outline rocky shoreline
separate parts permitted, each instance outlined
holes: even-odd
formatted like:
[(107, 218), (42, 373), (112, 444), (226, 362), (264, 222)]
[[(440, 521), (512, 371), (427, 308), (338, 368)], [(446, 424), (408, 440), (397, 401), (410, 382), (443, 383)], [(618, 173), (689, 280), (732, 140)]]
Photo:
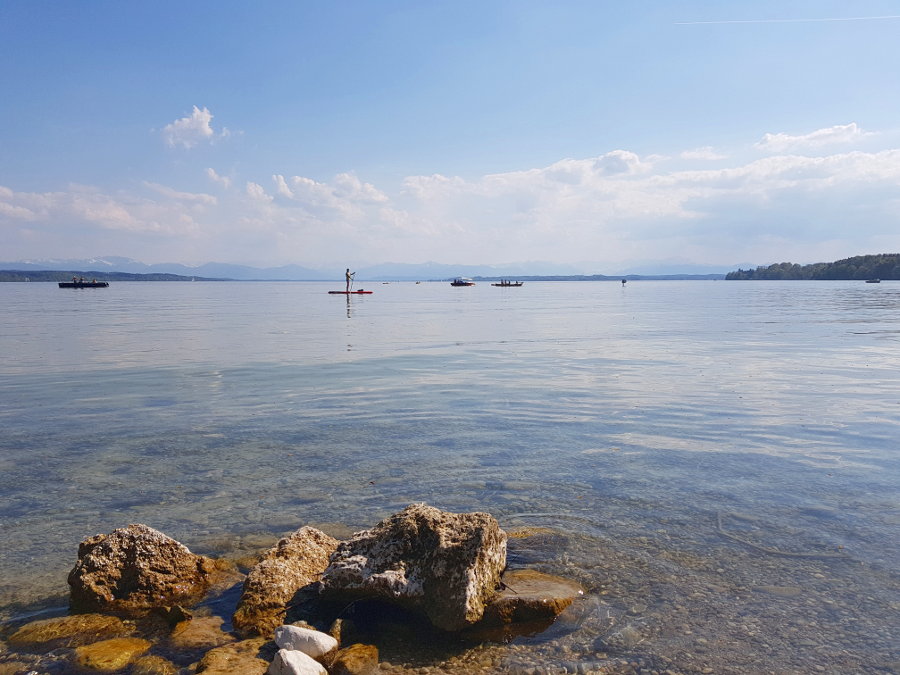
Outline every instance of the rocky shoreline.
[[(507, 534), (489, 513), (453, 514), (424, 504), (414, 504), (341, 542), (316, 528), (303, 526), (265, 551), (244, 575), (233, 563), (194, 554), (185, 545), (146, 525), (136, 524), (85, 539), (78, 548), (78, 560), (68, 576), (70, 614), (11, 626), (0, 655), (0, 675), (39, 675), (75, 672), (127, 673), (133, 675), (262, 675), (366, 675), (378, 672), (410, 672), (381, 658), (381, 651), (435, 652), (434, 667), (418, 668), (415, 673), (441, 672), (442, 662), (462, 672), (495, 672), (502, 656), (496, 650), (518, 635), (534, 635), (548, 628), (584, 592), (579, 583), (528, 569), (507, 569)], [(613, 672), (582, 669), (577, 672)]]

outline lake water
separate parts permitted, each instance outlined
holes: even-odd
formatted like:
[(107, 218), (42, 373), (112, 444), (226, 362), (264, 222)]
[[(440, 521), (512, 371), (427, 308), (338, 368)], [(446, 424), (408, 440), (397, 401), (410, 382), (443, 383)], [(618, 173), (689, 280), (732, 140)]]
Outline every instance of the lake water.
[(418, 500), (452, 511), (489, 511), (510, 531), (528, 527), (534, 536), (510, 540), (510, 563), (576, 579), (588, 592), (551, 630), (490, 652), (497, 672), (587, 672), (614, 663), (685, 672), (899, 672), (900, 662), (900, 282), (638, 282), (529, 282), (520, 288), (452, 288), (446, 283), (362, 283), (375, 294), (349, 298), (326, 294), (340, 283), (114, 283), (107, 289), (61, 289), (46, 283), (0, 283), (0, 619), (65, 606), (66, 578), (82, 538), (134, 522), (147, 523), (206, 555), (231, 555), (309, 523), (338, 534), (364, 528)]

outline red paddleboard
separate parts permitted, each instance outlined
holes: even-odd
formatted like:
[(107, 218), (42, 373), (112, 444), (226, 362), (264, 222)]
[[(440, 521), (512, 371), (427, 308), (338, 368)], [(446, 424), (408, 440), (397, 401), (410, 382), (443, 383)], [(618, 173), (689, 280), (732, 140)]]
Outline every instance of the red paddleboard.
[(328, 291), (329, 294), (352, 295), (355, 294), (372, 294), (374, 291), (359, 290), (354, 291)]

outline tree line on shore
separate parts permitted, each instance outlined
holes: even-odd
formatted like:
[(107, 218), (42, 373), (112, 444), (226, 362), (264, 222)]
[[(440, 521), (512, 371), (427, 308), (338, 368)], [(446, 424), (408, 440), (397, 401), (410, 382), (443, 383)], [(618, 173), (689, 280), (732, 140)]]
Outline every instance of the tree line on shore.
[(141, 274), (118, 272), (36, 270), (0, 270), (0, 282), (25, 282), (29, 281), (42, 282), (72, 281), (73, 277), (83, 278), (87, 280), (106, 281), (190, 281), (194, 280), (203, 281), (215, 281), (222, 280), (202, 277), (191, 277), (173, 274), (163, 273)]
[(745, 270), (739, 269), (726, 275), (726, 280), (864, 280), (872, 279), (891, 280), (900, 280), (900, 253), (855, 256), (833, 262), (802, 265), (786, 262)]

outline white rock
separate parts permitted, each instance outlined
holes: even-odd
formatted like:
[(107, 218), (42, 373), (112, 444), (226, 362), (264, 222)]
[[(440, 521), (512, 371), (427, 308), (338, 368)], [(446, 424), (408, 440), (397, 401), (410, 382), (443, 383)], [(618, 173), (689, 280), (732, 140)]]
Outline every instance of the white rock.
[(322, 665), (306, 654), (300, 651), (285, 649), (280, 649), (267, 671), (267, 675), (328, 675), (326, 670)]
[(338, 641), (332, 636), (315, 630), (293, 625), (283, 625), (275, 629), (274, 639), (278, 647), (283, 650), (294, 650), (299, 651), (315, 659), (334, 650), (338, 647)]

